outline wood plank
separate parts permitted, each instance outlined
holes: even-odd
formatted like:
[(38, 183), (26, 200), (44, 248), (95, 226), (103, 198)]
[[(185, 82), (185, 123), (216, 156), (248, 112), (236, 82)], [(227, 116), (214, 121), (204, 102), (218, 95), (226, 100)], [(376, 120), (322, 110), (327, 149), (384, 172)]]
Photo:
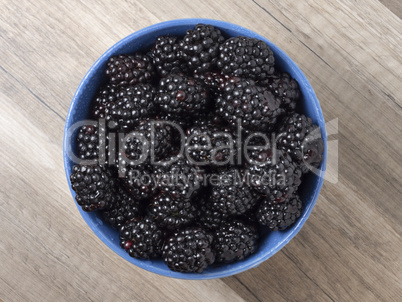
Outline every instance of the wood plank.
[(385, 6), (394, 13), (394, 14), (400, 18), (402, 18), (402, 6), (400, 1), (398, 0), (380, 0), (383, 4)]

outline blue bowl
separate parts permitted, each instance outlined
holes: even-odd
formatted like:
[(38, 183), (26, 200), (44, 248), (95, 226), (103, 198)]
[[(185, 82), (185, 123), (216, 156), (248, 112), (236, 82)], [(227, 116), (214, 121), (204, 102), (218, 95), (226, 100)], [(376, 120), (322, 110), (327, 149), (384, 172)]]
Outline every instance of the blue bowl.
[(324, 142), (324, 158), (318, 172), (310, 174), (303, 182), (300, 193), (304, 204), (303, 214), (292, 227), (284, 231), (268, 232), (264, 235), (259, 248), (255, 254), (242, 261), (231, 264), (207, 268), (202, 274), (190, 273), (180, 273), (169, 270), (162, 260), (141, 260), (130, 257), (119, 245), (118, 232), (102, 222), (96, 213), (89, 213), (82, 211), (81, 207), (77, 206), (83, 218), (96, 235), (111, 249), (121, 257), (135, 265), (151, 272), (174, 278), (200, 280), (227, 277), (247, 270), (257, 266), (272, 256), (287, 244), (300, 230), (308, 218), (315, 204), (322, 186), (326, 167), (327, 149), (325, 122), (319, 102), (311, 85), (301, 70), (285, 53), (269, 40), (252, 31), (237, 25), (222, 21), (207, 19), (180, 19), (160, 23), (147, 27), (132, 34), (115, 44), (100, 57), (89, 70), (81, 82), (72, 100), (66, 120), (64, 136), (63, 152), (65, 171), (72, 195), (75, 198), (75, 193), (71, 188), (71, 184), (69, 179), (74, 163), (70, 157), (71, 150), (75, 150), (75, 141), (69, 129), (76, 123), (83, 120), (88, 116), (90, 104), (99, 87), (106, 82), (104, 72), (108, 58), (114, 55), (131, 53), (151, 47), (158, 36), (167, 34), (181, 36), (185, 34), (186, 30), (191, 29), (198, 23), (210, 24), (218, 28), (227, 36), (245, 36), (262, 40), (266, 42), (274, 53), (277, 65), (298, 81), (303, 95), (302, 110), (304, 114), (312, 118), (313, 122), (319, 125)]

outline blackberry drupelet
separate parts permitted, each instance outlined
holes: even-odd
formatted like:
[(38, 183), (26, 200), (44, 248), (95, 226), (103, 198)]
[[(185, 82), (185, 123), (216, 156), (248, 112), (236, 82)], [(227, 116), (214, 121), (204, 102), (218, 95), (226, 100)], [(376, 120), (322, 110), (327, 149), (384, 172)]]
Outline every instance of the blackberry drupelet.
[(282, 100), (282, 107), (288, 112), (294, 112), (298, 101), (299, 101), (301, 94), (299, 87), (298, 82), (294, 79), (287, 73), (276, 73), (259, 82), (259, 85), (266, 87), (276, 96)]
[(251, 188), (260, 194), (269, 198), (275, 202), (281, 202), (296, 192), (301, 182), (302, 171), (296, 163), (292, 160), (290, 156), (277, 149), (275, 152), (267, 153), (268, 155), (265, 161), (255, 164), (247, 163)]
[(163, 245), (165, 235), (163, 230), (160, 229), (151, 217), (147, 216), (143, 218), (135, 218), (126, 222), (120, 229), (120, 246), (128, 252), (131, 257), (147, 259), (160, 257)]
[(134, 218), (142, 216), (143, 212), (143, 207), (141, 201), (137, 199), (132, 197), (123, 187), (119, 187), (118, 191), (114, 195), (114, 203), (111, 209), (101, 211), (101, 218), (113, 227), (118, 229), (128, 221)]
[(75, 165), (70, 176), (71, 186), (76, 193), (76, 200), (83, 210), (88, 212), (100, 209), (108, 209), (112, 207), (114, 202), (113, 196), (115, 187), (115, 182), (110, 171), (103, 167), (96, 165)]
[(212, 248), (216, 256), (216, 262), (223, 263), (230, 263), (245, 259), (256, 251), (259, 237), (256, 227), (251, 225), (248, 225), (239, 220), (233, 220), (222, 226), (214, 232), (214, 238)]
[(157, 186), (161, 191), (166, 191), (166, 190), (178, 192), (179, 195), (184, 198), (190, 198), (196, 194), (201, 187), (202, 175), (202, 171), (196, 166), (191, 165), (184, 157), (180, 156), (167, 157), (162, 164), (153, 166), (153, 176), (156, 178)]
[(294, 113), (287, 116), (282, 120), (278, 130), (278, 141), (277, 143), (278, 147), (291, 156), (294, 161), (300, 165), (304, 173), (309, 171), (310, 166), (318, 167), (322, 160), (324, 148), (320, 128), (312, 123), (312, 120), (302, 114)]
[(172, 73), (179, 73), (181, 72), (186, 73), (188, 70), (186, 62), (182, 60), (180, 48), (178, 44), (178, 37), (174, 36), (159, 36), (156, 40), (154, 46), (151, 51), (154, 65), (161, 76), (166, 76)]
[(186, 155), (189, 161), (198, 165), (215, 165), (219, 166), (231, 164), (234, 164), (236, 155), (236, 149), (234, 140), (231, 131), (227, 128), (209, 125), (206, 125), (198, 127), (192, 127), (186, 130), (186, 143), (185, 145)]
[(93, 116), (95, 119), (104, 118), (106, 117), (106, 112), (109, 112), (112, 105), (116, 100), (117, 93), (118, 89), (118, 87), (114, 85), (109, 84), (99, 90), (93, 102), (93, 107), (92, 112)]
[(128, 87), (122, 87), (114, 94), (114, 100), (105, 111), (106, 119), (108, 121), (115, 121), (118, 123), (120, 130), (132, 130), (138, 123), (138, 119), (147, 118), (155, 113), (155, 105), (154, 101), (156, 90), (151, 84), (139, 84)]
[(145, 55), (138, 53), (131, 55), (121, 55), (110, 57), (107, 63), (106, 75), (110, 80), (111, 84), (115, 85), (124, 86), (150, 82), (154, 79), (155, 75), (154, 65), (153, 67), (152, 59)]
[(182, 116), (185, 115), (191, 115), (198, 114), (206, 110), (209, 100), (208, 92), (204, 84), (194, 79), (183, 74), (171, 74), (160, 80), (158, 93), (155, 101), (159, 106), (162, 111), (176, 115)]
[(243, 184), (244, 171), (232, 168), (230, 169), (221, 171), (217, 174), (219, 181), (218, 183), (212, 185), (210, 199), (212, 209), (225, 215), (234, 216), (238, 216), (243, 214), (254, 206), (258, 201), (258, 197), (254, 193), (247, 185)]
[(188, 225), (194, 221), (197, 215), (197, 210), (195, 206), (190, 199), (183, 198), (178, 192), (172, 191), (164, 191), (154, 197), (149, 206), (149, 213), (153, 216), (155, 221), (160, 227), (165, 229), (172, 230), (178, 229), (184, 226)]
[(256, 212), (256, 218), (260, 224), (268, 227), (272, 231), (280, 230), (284, 230), (295, 223), (296, 220), (301, 216), (302, 210), (302, 202), (298, 195), (293, 195), (281, 203), (276, 203), (268, 199), (264, 200), (261, 204)]
[(192, 272), (201, 273), (209, 265), (213, 264), (215, 260), (215, 255), (211, 248), (211, 244), (213, 239), (212, 235), (201, 228), (197, 227), (189, 227), (176, 232), (169, 238), (166, 241), (163, 247), (162, 256), (164, 261), (172, 271), (181, 272)]
[(261, 79), (262, 80), (273, 74), (274, 72), (275, 59), (272, 51), (266, 43), (258, 39), (238, 36), (227, 40), (220, 47), (220, 56), (217, 62), (218, 69), (221, 69), (222, 73), (244, 78), (248, 78), (257, 80)]
[(219, 55), (219, 47), (225, 40), (220, 30), (211, 25), (197, 24), (193, 30), (187, 30), (186, 34), (179, 44), (183, 59), (187, 62), (189, 69), (198, 73), (207, 71), (214, 68)]
[(275, 124), (278, 116), (284, 112), (284, 110), (281, 106), (281, 100), (273, 95), (267, 88), (257, 86), (253, 80), (244, 80), (244, 79), (236, 83), (228, 83), (226, 84), (222, 94), (217, 97), (216, 102), (217, 113), (221, 115), (224, 119), (234, 126), (236, 125), (237, 119), (240, 119), (243, 127), (250, 130), (265, 130), (271, 125)]

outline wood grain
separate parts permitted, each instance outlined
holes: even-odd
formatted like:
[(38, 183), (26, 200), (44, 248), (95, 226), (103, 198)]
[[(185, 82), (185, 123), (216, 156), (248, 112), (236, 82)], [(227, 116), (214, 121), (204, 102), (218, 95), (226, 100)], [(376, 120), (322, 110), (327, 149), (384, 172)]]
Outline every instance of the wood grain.
[[(2, 111), (0, 117), (0, 149), (2, 156), (0, 179), (0, 225), (2, 232), (0, 244), (0, 301), (121, 301), (125, 300), (144, 301), (399, 301), (402, 294), (401, 236), (402, 158), (402, 104), (401, 11), (399, 1), (386, 0), (330, 1), (319, 0), (297, 1), (286, 0), (278, 1), (257, 0), (239, 1), (167, 1), (158, 0), (122, 1), (116, 6), (117, 1), (57, 1), (50, 5), (44, 0), (18, 2), (6, 0), (0, 8), (0, 99)], [(238, 275), (218, 280), (196, 282), (171, 279), (152, 274), (129, 264), (109, 250), (91, 231), (79, 215), (69, 192), (62, 164), (62, 140), (64, 124), (70, 101), (82, 77), (97, 58), (114, 43), (136, 30), (161, 21), (185, 17), (204, 17), (224, 20), (242, 25), (267, 37), (290, 55), (306, 74), (317, 94), (327, 122), (338, 118), (339, 132), (329, 137), (329, 141), (338, 141), (339, 174), (337, 183), (326, 181), (313, 213), (299, 234), (282, 250), (258, 267)], [(336, 167), (336, 149), (330, 151), (329, 170)]]

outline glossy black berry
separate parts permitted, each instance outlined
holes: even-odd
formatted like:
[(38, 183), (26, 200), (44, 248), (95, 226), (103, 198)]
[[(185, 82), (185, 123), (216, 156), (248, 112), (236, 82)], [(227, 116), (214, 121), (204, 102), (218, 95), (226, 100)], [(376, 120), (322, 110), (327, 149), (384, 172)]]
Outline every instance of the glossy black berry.
[(164, 261), (172, 271), (183, 272), (193, 272), (200, 273), (206, 269), (210, 265), (214, 263), (215, 259), (215, 254), (212, 250), (211, 245), (213, 239), (212, 235), (208, 233), (201, 228), (197, 227), (191, 227), (180, 230), (174, 233), (171, 237), (167, 239), (163, 247), (163, 252), (162, 256)]
[(275, 58), (272, 51), (266, 43), (258, 39), (238, 36), (227, 40), (220, 47), (220, 56), (217, 62), (218, 69), (221, 69), (222, 73), (244, 78), (257, 79), (264, 79), (274, 73)]
[(113, 196), (115, 188), (115, 182), (110, 171), (105, 168), (98, 165), (75, 165), (70, 176), (71, 186), (76, 193), (76, 200), (83, 210), (88, 212), (100, 209), (107, 209), (112, 207), (114, 202)]
[(280, 203), (273, 202), (269, 199), (264, 200), (261, 204), (256, 212), (256, 218), (260, 224), (268, 227), (272, 231), (280, 230), (284, 230), (295, 223), (296, 220), (301, 216), (302, 210), (302, 202), (298, 195), (292, 195), (287, 199)]
[(110, 80), (111, 84), (116, 85), (122, 86), (135, 85), (135, 84), (151, 82), (155, 76), (155, 72), (151, 57), (138, 53), (136, 53), (132, 55), (121, 55), (110, 57), (107, 63), (106, 75)]
[(255, 226), (247, 224), (239, 220), (233, 220), (219, 227), (214, 233), (214, 238), (212, 246), (216, 256), (216, 262), (225, 263), (230, 263), (244, 259), (256, 252), (257, 248), (259, 235)]
[(183, 59), (185, 60), (189, 69), (198, 73), (207, 71), (214, 68), (219, 55), (219, 47), (225, 40), (220, 30), (211, 25), (197, 24), (193, 30), (187, 30), (186, 34), (179, 44)]
[(142, 218), (135, 218), (125, 223), (120, 230), (120, 246), (127, 251), (130, 256), (136, 258), (143, 258), (147, 259), (160, 257), (164, 239), (164, 233), (150, 217), (146, 217)]

